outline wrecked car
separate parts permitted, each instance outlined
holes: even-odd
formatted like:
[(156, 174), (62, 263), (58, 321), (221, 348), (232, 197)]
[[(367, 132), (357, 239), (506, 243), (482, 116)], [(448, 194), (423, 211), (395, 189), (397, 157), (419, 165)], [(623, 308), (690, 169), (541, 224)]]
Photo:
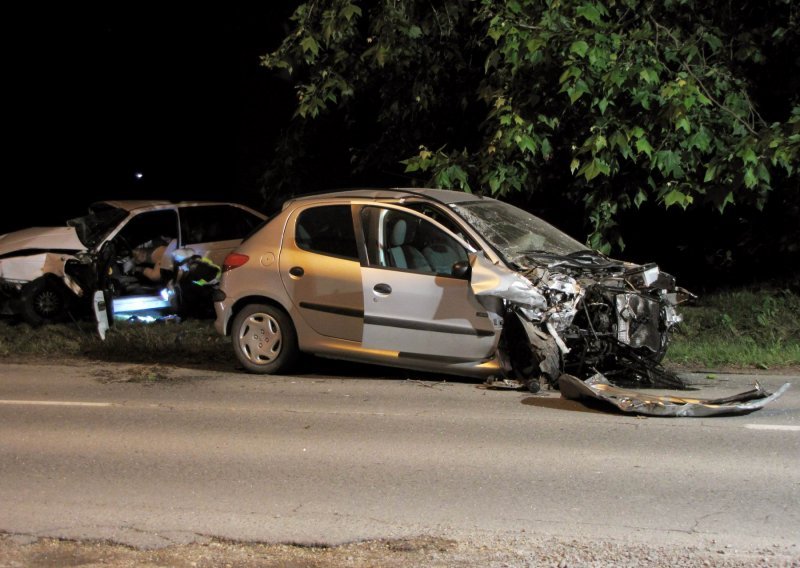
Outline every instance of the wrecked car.
[[(113, 321), (114, 311), (133, 313), (150, 310), (180, 309), (187, 299), (179, 293), (180, 288), (170, 287), (191, 258), (219, 263), (267, 216), (248, 207), (232, 203), (123, 200), (94, 202), (89, 206), (87, 215), (69, 220), (64, 227), (35, 227), (0, 235), (0, 314), (20, 316), (32, 325), (62, 321), (69, 315), (80, 317), (94, 313), (107, 324)], [(213, 314), (209, 296), (206, 307)]]
[(350, 190), (294, 198), (226, 258), (219, 287), (214, 293), (217, 332), (231, 336), (235, 355), (248, 373), (277, 373), (288, 369), (300, 353), (479, 378), (513, 380), (535, 391), (544, 385), (555, 386), (563, 373), (585, 378), (600, 370), (610, 377), (619, 372), (643, 382), (670, 376), (658, 366), (667, 349), (671, 331), (681, 320), (676, 307), (692, 295), (676, 285), (676, 279), (653, 264), (640, 265), (614, 259), (591, 249), (532, 214), (499, 200), (451, 190), (404, 188)]

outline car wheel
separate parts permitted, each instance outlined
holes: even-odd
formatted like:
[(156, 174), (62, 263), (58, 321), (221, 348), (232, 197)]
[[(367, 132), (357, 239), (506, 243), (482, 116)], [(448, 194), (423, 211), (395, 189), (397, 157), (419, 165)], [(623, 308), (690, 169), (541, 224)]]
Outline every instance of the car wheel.
[(651, 350), (646, 348), (642, 348), (643, 355), (655, 363), (660, 364), (666, 355), (670, 338), (670, 331), (662, 331), (659, 340), (659, 346), (658, 350), (654, 352)]
[(21, 315), (26, 322), (34, 326), (62, 321), (66, 315), (67, 303), (63, 287), (58, 283), (46, 278), (40, 278), (29, 283), (22, 289), (21, 296), (22, 303), (21, 308)]
[(249, 373), (274, 374), (289, 369), (296, 359), (298, 354), (297, 338), (295, 329), (290, 317), (280, 308), (265, 304), (250, 304), (243, 308), (235, 317), (232, 324), (232, 342), (234, 351), (239, 361)]

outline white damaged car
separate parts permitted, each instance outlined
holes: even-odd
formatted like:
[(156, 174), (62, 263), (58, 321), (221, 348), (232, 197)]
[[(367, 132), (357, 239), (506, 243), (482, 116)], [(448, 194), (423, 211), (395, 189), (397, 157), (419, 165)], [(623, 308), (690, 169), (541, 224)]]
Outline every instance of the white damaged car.
[[(93, 297), (100, 291), (106, 313), (112, 311), (113, 304), (122, 307), (125, 300), (136, 298), (135, 306), (158, 308), (176, 304), (181, 298), (164, 299), (164, 291), (187, 252), (217, 264), (266, 218), (264, 214), (240, 204), (208, 201), (180, 202), (141, 200), (102, 201), (91, 204), (87, 215), (70, 220), (62, 227), (35, 227), (0, 235), (0, 314), (20, 316), (32, 325), (61, 321), (71, 314), (78, 317), (91, 313)], [(156, 251), (164, 258), (153, 259)]]

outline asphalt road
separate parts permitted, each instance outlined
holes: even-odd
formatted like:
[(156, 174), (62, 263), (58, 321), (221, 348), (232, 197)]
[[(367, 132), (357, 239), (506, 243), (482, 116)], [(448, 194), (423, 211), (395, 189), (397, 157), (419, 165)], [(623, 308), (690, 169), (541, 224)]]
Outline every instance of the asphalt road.
[[(335, 544), (356, 540), (434, 535), (451, 538), (528, 534), (617, 539), (655, 544), (800, 547), (800, 376), (758, 376), (769, 390), (794, 383), (780, 399), (749, 415), (706, 418), (644, 418), (589, 409), (579, 403), (561, 399), (558, 392), (531, 393), (483, 388), (479, 383), (374, 369), (333, 365), (334, 376), (315, 375), (264, 377), (205, 369), (76, 363), (61, 365), (0, 365), (0, 531), (25, 536), (109, 540), (139, 547), (158, 547), (197, 541), (210, 536), (249, 541)], [(750, 388), (754, 377), (719, 374), (699, 396), (729, 394)]]

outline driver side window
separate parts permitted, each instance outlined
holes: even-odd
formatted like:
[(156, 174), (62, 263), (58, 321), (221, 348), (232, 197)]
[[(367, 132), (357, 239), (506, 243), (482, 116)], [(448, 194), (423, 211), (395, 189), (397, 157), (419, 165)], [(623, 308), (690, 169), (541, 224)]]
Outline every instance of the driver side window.
[(367, 246), (368, 264), (372, 266), (426, 273), (442, 276), (453, 276), (453, 265), (459, 261), (468, 261), (467, 251), (452, 237), (425, 219), (400, 211), (370, 206), (363, 209), (361, 215)]
[(131, 218), (116, 236), (122, 238), (131, 248), (135, 248), (157, 239), (162, 238), (172, 239), (178, 237), (178, 219), (174, 210), (159, 210), (139, 214)]

